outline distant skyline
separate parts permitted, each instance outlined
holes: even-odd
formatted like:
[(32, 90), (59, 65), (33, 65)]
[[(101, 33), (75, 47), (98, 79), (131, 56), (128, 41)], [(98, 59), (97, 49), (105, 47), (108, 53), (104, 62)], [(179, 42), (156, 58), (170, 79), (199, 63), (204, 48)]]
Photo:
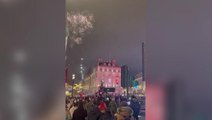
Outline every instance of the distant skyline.
[(142, 48), (142, 42), (145, 42), (145, 31), (144, 2), (143, 0), (131, 1), (124, 1), (118, 0), (114, 1), (110, 0), (106, 1), (92, 0), (87, 1), (81, 0), (67, 0), (67, 8), (68, 12), (84, 11), (88, 11), (93, 14), (95, 19), (94, 28), (90, 34), (86, 35), (81, 45), (77, 45), (72, 48), (68, 48), (68, 58), (67, 63), (70, 63), (70, 68), (69, 77), (71, 73), (80, 74), (80, 59), (84, 57), (84, 63), (85, 71), (95, 66), (96, 62), (99, 57), (103, 58), (104, 60), (108, 60), (115, 59), (119, 65), (128, 65), (130, 73), (134, 75), (142, 71), (142, 54), (141, 56)]

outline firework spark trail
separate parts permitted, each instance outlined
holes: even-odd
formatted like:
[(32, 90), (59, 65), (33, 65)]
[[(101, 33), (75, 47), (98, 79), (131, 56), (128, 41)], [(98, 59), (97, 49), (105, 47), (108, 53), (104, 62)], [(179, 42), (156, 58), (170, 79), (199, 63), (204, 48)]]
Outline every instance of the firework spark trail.
[(90, 32), (93, 28), (94, 18), (92, 14), (87, 11), (82, 11), (84, 12), (75, 12), (67, 13), (67, 17), (66, 34), (66, 48), (69, 40), (70, 42), (71, 49), (75, 44), (82, 44), (83, 40), (83, 37)]

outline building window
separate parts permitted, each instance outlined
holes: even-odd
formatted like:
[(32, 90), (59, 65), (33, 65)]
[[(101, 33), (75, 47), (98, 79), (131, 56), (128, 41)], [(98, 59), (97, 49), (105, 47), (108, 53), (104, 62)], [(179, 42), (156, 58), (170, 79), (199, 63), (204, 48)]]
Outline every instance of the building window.
[(111, 83), (111, 79), (109, 79), (109, 83)]
[(119, 84), (119, 80), (115, 79), (117, 80), (115, 81), (117, 85)]

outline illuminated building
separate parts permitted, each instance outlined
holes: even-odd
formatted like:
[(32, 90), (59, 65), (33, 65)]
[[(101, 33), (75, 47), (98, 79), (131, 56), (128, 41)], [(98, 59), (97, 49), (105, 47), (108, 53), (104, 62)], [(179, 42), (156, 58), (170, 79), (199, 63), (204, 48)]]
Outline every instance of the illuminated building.
[(95, 78), (96, 80), (95, 73), (95, 69), (93, 69), (93, 72), (88, 76), (83, 80), (85, 81), (81, 81), (83, 87), (83, 91), (82, 92), (88, 95), (90, 95), (91, 93), (91, 95), (95, 93), (96, 91), (96, 87), (94, 83), (95, 83)]
[(97, 63), (97, 64), (93, 70), (92, 74), (85, 78), (85, 82), (84, 80), (83, 83), (84, 92), (89, 91), (89, 93), (94, 93), (98, 91), (99, 87), (101, 84), (102, 81), (104, 86), (104, 87), (109, 88), (115, 88), (115, 93), (119, 94), (120, 93), (122, 92), (121, 81), (121, 67), (118, 65), (117, 65), (115, 60), (109, 61), (104, 61), (101, 59), (99, 59)]
[(140, 93), (144, 95), (145, 93), (146, 87), (146, 83), (147, 82), (143, 81), (143, 79), (142, 75), (143, 77), (142, 73), (140, 73), (135, 76), (135, 81), (137, 81), (139, 85), (137, 91), (137, 93)]
[(135, 80), (139, 82), (139, 84), (141, 84), (143, 80), (142, 77), (142, 73), (137, 74), (135, 76)]

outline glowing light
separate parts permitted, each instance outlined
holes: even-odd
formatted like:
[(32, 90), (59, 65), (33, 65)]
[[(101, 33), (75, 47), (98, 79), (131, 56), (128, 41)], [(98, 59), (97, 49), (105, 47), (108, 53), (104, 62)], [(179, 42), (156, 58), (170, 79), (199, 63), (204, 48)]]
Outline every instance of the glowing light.
[(75, 74), (72, 74), (72, 79), (75, 79)]
[(82, 90), (82, 84), (81, 83), (79, 84), (74, 84), (74, 85), (73, 89), (79, 91), (81, 88)]
[(65, 92), (66, 96), (67, 95), (71, 93), (68, 91)]

